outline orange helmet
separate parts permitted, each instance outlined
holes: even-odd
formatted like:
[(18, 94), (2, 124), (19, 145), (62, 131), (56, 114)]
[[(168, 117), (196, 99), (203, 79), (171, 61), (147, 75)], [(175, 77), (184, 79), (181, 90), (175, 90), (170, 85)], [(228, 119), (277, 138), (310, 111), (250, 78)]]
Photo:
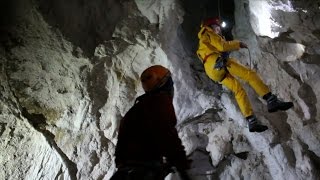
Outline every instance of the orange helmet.
[(143, 71), (143, 72), (141, 75), (140, 79), (142, 83), (142, 86), (145, 92), (149, 92), (153, 90), (157, 89), (163, 86), (168, 80), (171, 76), (171, 75), (170, 71), (166, 68), (160, 65), (155, 65), (153, 66), (152, 66)]
[(215, 25), (221, 26), (221, 22), (220, 18), (216, 17), (212, 18), (207, 18), (203, 23), (204, 26), (208, 26)]

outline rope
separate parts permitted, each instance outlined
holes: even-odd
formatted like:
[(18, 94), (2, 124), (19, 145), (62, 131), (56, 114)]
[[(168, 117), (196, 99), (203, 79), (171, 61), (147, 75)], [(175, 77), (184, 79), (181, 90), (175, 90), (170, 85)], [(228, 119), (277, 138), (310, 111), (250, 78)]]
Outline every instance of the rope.
[(219, 19), (221, 19), (220, 10), (220, 0), (218, 0), (218, 13)]
[(252, 68), (252, 66), (251, 62), (252, 62), (251, 56), (251, 52), (250, 52), (249, 48), (247, 48), (249, 55), (249, 66), (251, 70)]
[(271, 53), (273, 55), (275, 63), (277, 64), (276, 77), (275, 87), (274, 92), (275, 94), (279, 94), (277, 90), (279, 86), (278, 87), (280, 80), (279, 72), (281, 71), (281, 67), (277, 57)]

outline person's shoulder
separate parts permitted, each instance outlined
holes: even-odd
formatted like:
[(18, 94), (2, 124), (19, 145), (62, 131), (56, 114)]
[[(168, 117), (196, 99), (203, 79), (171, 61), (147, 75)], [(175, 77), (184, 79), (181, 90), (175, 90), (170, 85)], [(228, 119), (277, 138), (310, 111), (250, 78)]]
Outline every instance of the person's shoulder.
[(207, 29), (207, 28), (208, 27), (204, 26), (202, 27), (201, 27), (200, 31), (198, 33), (198, 37), (201, 38), (205, 33), (206, 35)]
[(207, 36), (212, 37), (216, 37), (214, 36), (219, 37), (219, 35), (214, 32), (211, 28), (206, 28), (202, 33), (202, 35), (200, 36), (205, 37), (209, 37)]
[(172, 100), (172, 96), (168, 93), (163, 93), (162, 92), (154, 94), (154, 98), (153, 96), (154, 99), (165, 100)]
[(168, 93), (164, 93), (158, 92), (160, 93), (153, 93), (147, 94), (138, 99), (138, 103), (136, 104), (145, 105), (150, 105), (163, 104), (167, 104), (172, 103), (172, 95), (171, 97)]

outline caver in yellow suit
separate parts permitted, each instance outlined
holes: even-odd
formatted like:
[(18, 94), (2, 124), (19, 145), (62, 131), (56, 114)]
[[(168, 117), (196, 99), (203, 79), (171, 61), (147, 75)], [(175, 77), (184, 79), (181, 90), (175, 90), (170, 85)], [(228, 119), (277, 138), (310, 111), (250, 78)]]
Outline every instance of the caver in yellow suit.
[[(209, 18), (201, 25), (201, 29), (198, 34), (199, 42), (199, 47), (197, 51), (197, 55), (203, 62), (206, 74), (213, 80), (220, 83), (232, 91), (243, 115), (249, 122), (249, 130), (252, 132), (261, 132), (269, 129), (266, 126), (258, 124), (256, 118), (253, 114), (252, 108), (246, 93), (240, 83), (235, 77), (242, 79), (250, 85), (256, 92), (260, 96), (267, 100), (269, 112), (274, 112), (278, 110), (287, 110), (294, 105), (290, 102), (288, 103), (279, 101), (276, 96), (270, 93), (269, 89), (258, 76), (256, 72), (238, 63), (236, 59), (227, 57), (223, 57), (227, 52), (239, 50), (241, 48), (247, 48), (247, 45), (237, 40), (230, 41), (226, 41), (221, 34), (220, 24), (220, 20), (216, 18)], [(220, 66), (216, 67), (219, 61)]]

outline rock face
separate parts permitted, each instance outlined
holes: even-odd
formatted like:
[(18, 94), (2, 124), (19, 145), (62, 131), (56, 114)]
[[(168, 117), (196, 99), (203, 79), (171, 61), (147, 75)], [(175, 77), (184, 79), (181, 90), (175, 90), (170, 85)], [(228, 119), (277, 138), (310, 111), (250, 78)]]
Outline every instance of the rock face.
[[(233, 96), (228, 90), (213, 82), (205, 75), (202, 65), (195, 55), (196, 35), (202, 17), (201, 10), (210, 2), (205, 0), (195, 2), (191, 1), (163, 0), (136, 1), (97, 0), (88, 2), (79, 0), (61, 1), (33, 1), (13, 0), (9, 2), (1, 2), (0, 41), (0, 91), (0, 179), (109, 179), (115, 171), (114, 160), (114, 149), (117, 139), (117, 130), (120, 120), (133, 104), (136, 97), (144, 93), (138, 78), (144, 69), (154, 64), (162, 64), (171, 70), (175, 84), (175, 94), (174, 103), (179, 123), (177, 127), (188, 154), (193, 160), (192, 168), (189, 173), (196, 179), (318, 179), (320, 163), (320, 114), (317, 110), (320, 105), (318, 101), (320, 92), (319, 70), (320, 48), (320, 2), (297, 0), (293, 1), (267, 0), (235, 0), (235, 25), (233, 29), (233, 36), (249, 45), (250, 52), (243, 50), (230, 54), (242, 63), (255, 69), (274, 93), (285, 100), (294, 102), (294, 108), (285, 112), (267, 113), (266, 104), (248, 85), (244, 85), (252, 103), (256, 115), (260, 121), (269, 126), (269, 130), (263, 133), (249, 133), (246, 123), (239, 110)], [(166, 179), (178, 179), (174, 173)]]

